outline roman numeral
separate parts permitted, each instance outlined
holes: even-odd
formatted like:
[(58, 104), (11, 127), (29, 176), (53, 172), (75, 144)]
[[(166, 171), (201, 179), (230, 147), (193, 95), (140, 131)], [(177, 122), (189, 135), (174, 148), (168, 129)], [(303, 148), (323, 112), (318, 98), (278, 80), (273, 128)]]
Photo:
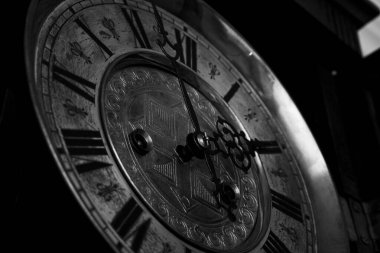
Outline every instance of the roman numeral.
[[(197, 70), (197, 46), (196, 42), (186, 35), (181, 36), (181, 32), (177, 29), (175, 29), (175, 33), (176, 41), (179, 46), (178, 51), (179, 49), (179, 59), (182, 63), (187, 65), (190, 68), (196, 72)], [(187, 31), (186, 27), (184, 30)]]
[[(88, 130), (66, 129), (60, 129), (65, 142), (67, 148), (70, 155), (75, 156), (89, 156), (104, 155), (108, 155), (103, 142), (99, 131)], [(77, 158), (83, 162), (75, 166), (79, 174), (83, 173), (108, 167), (112, 166), (112, 164), (101, 161), (93, 160), (89, 159), (85, 159)], [(63, 153), (63, 149), (59, 149), (58, 152)]]
[(281, 153), (281, 150), (277, 141), (260, 141), (256, 139), (251, 141), (252, 146), (254, 150), (255, 151), (260, 154), (272, 154)]
[(138, 252), (140, 250), (143, 241), (146, 236), (152, 219), (148, 219), (136, 226), (135, 225), (141, 216), (143, 212), (142, 208), (138, 204), (132, 197), (127, 202), (122, 208), (116, 215), (112, 221), (111, 225), (120, 236), (122, 239), (127, 240), (133, 236), (133, 240), (132, 243), (131, 248), (134, 252)]
[(123, 14), (127, 22), (131, 28), (134, 35), (140, 45), (140, 47), (150, 49), (152, 48), (140, 18), (136, 10), (131, 10), (131, 15), (129, 14), (125, 8), (121, 8)]
[(263, 246), (263, 249), (268, 253), (291, 253), (289, 250), (281, 240), (271, 231), (270, 230), (267, 240)]
[(300, 204), (299, 204), (287, 197), (273, 190), (271, 190), (272, 202), (272, 206), (280, 211), (285, 214), (289, 216), (302, 223), (303, 223), (303, 219), (302, 212)]
[(230, 103), (229, 102), (236, 93), (240, 87), (240, 84), (238, 84), (242, 82), (241, 78), (240, 80), (239, 78), (239, 82), (235, 82), (234, 85), (233, 83), (229, 90), (224, 96), (223, 99), (224, 99), (226, 103)]
[[(70, 155), (77, 156), (91, 156), (104, 155), (108, 155), (103, 142), (99, 131), (88, 130), (68, 129), (61, 129), (62, 134), (68, 150)], [(100, 164), (95, 165), (100, 167)]]
[[(53, 65), (53, 79), (59, 82), (79, 95), (86, 99), (92, 103), (95, 103), (95, 98), (94, 94), (95, 92), (96, 84), (89, 81), (70, 72), (56, 65)], [(89, 88), (92, 92), (87, 91)]]
[(73, 21), (92, 39), (105, 53), (107, 53), (109, 57), (113, 55), (112, 51), (106, 46), (105, 45), (82, 21), (78, 18)]

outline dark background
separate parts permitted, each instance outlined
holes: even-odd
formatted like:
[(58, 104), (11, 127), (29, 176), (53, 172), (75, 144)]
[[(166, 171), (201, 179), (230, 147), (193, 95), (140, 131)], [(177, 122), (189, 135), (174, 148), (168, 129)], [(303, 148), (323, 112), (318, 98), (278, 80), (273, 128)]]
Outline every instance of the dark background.
[[(380, 83), (380, 60), (379, 51), (367, 58), (361, 58), (357, 48), (357, 42), (350, 34), (353, 25), (354, 31), (377, 14), (376, 10), (366, 4), (352, 9), (354, 14), (346, 15), (338, 14), (350, 21), (342, 22), (340, 32), (325, 25), (313, 15), (313, 9), (307, 11), (293, 0), (267, 0), (254, 2), (252, 6), (246, 1), (206, 1), (233, 25), (252, 45), (276, 74), (292, 97), (311, 130), (326, 160), (342, 201), (347, 204), (348, 220), (348, 233), (351, 243), (351, 252), (374, 252), (379, 243), (378, 220), (380, 192), (377, 174), (380, 167), (377, 161), (380, 154), (379, 131), (379, 107), (380, 95), (374, 90)], [(70, 252), (106, 252), (110, 250), (99, 235), (74, 199), (55, 165), (52, 157), (45, 142), (34, 112), (29, 93), (24, 64), (23, 37), (28, 2), (8, 1), (3, 9), (12, 15), (2, 15), (2, 39), (3, 81), (0, 86), (0, 140), (2, 181), (5, 187), (4, 196), (10, 196), (11, 215), (4, 216), (4, 224), (9, 224), (10, 237), (5, 240), (14, 252), (37, 250), (41, 252), (65, 251)], [(341, 13), (338, 5), (324, 9), (333, 13)], [(359, 204), (358, 215), (351, 208)], [(3, 202), (7, 211), (9, 206), (8, 202)], [(368, 241), (360, 240), (364, 236)]]

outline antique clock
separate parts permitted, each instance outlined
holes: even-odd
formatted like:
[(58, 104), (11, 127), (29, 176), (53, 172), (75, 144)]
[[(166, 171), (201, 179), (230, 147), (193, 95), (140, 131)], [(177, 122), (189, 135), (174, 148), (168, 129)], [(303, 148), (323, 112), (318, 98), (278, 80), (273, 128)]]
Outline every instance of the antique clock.
[(279, 81), (260, 57), (227, 21), (201, 0), (168, 1), (164, 0), (77, 0), (55, 1), (32, 1), (28, 14), (25, 38), (26, 61), (30, 90), (41, 127), (56, 164), (69, 188), (96, 229), (115, 252), (347, 252), (347, 245), (337, 196), (323, 157), (299, 112)]

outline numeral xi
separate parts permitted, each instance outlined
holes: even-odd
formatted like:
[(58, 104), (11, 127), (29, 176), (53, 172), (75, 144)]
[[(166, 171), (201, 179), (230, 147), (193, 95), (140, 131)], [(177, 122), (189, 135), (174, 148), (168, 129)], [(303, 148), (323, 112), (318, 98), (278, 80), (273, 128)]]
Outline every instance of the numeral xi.
[(91, 82), (64, 69), (55, 65), (53, 65), (53, 79), (57, 81), (73, 91), (84, 98), (92, 103), (95, 103), (95, 99), (94, 95), (96, 86), (96, 84)]
[(151, 46), (148, 38), (140, 18), (136, 10), (131, 10), (131, 15), (129, 14), (125, 8), (121, 8), (122, 12), (134, 35), (137, 40), (142, 48), (146, 48), (151, 49)]

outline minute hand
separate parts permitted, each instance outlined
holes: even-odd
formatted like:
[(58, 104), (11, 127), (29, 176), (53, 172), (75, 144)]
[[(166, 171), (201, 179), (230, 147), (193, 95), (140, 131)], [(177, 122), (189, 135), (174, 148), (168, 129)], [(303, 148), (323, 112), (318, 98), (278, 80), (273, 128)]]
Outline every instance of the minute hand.
[(177, 62), (174, 62), (172, 61), (173, 66), (177, 72), (176, 75), (177, 76), (181, 91), (185, 104), (187, 110), (190, 117), (190, 119), (195, 130), (195, 132), (201, 132), (200, 126), (194, 109), (187, 90), (183, 82), (183, 81), (178, 72)]
[[(190, 119), (195, 130), (195, 134), (191, 136), (196, 136), (200, 133), (206, 139), (206, 135), (201, 130), (198, 119), (186, 88), (179, 72), (179, 68), (177, 60), (179, 59), (180, 51), (181, 49), (180, 42), (175, 43), (171, 43), (167, 36), (168, 35), (164, 28), (162, 20), (154, 3), (152, 3), (153, 8), (156, 20), (158, 30), (161, 36), (161, 38), (157, 40), (157, 43), (160, 47), (162, 51), (171, 62), (176, 73), (175, 73), (177, 77), (186, 108), (190, 117)], [(217, 177), (213, 163), (208, 152), (208, 148), (203, 148), (203, 155), (206, 160), (207, 166), (212, 177), (213, 182), (218, 185), (220, 181)], [(164, 47), (165, 45), (169, 45), (175, 52), (174, 56), (168, 54)], [(205, 140), (206, 142), (209, 140)]]
[[(166, 57), (170, 60), (173, 67), (178, 80), (184, 102), (194, 128), (195, 132), (188, 135), (191, 139), (198, 139), (198, 136), (200, 136), (206, 144), (201, 150), (201, 153), (203, 153), (203, 158), (205, 158), (207, 166), (212, 177), (212, 181), (214, 182), (215, 186), (214, 197), (219, 206), (225, 208), (227, 212), (229, 217), (232, 221), (236, 220), (235, 216), (232, 212), (232, 207), (233, 209), (236, 203), (228, 202), (227, 206), (221, 204), (218, 195), (219, 195), (221, 199), (229, 198), (222, 193), (222, 185), (221, 180), (217, 177), (214, 165), (211, 158), (209, 153), (210, 149), (208, 138), (205, 132), (202, 132), (194, 109), (190, 99), (189, 94), (187, 90), (181, 77), (179, 69), (179, 65), (177, 61), (180, 57), (181, 49), (180, 41), (177, 41), (177, 43), (171, 43), (167, 36), (169, 34), (165, 31), (162, 20), (154, 3), (151, 4), (153, 8), (159, 34), (160, 34), (161, 38), (157, 39), (157, 43)], [(174, 56), (168, 54), (164, 47), (165, 45), (169, 45), (175, 52)]]

